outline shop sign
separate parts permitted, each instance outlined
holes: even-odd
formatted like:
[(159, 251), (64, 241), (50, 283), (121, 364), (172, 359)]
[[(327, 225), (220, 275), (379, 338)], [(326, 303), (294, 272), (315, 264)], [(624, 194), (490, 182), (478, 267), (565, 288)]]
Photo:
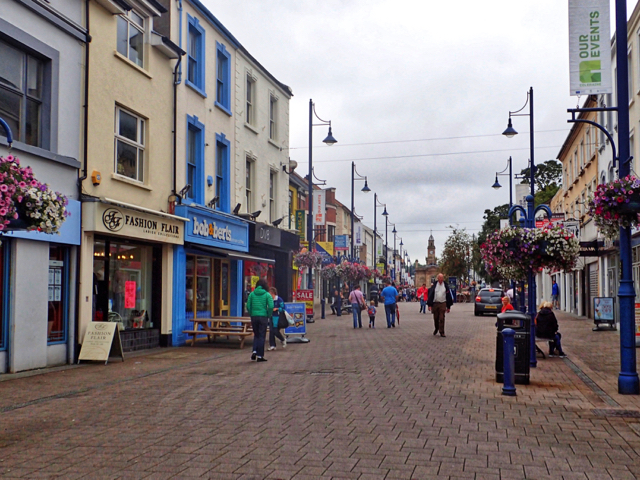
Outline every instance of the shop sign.
[(295, 227), (298, 232), (299, 236), (303, 239), (305, 238), (305, 217), (306, 211), (304, 210), (296, 210), (295, 217)]
[(334, 247), (336, 251), (348, 250), (348, 236), (346, 235), (336, 235), (334, 238)]
[(594, 241), (579, 242), (580, 248), (579, 252), (579, 256), (584, 257), (598, 257), (602, 255), (601, 249), (604, 247), (604, 241), (592, 240)]
[(96, 231), (102, 233), (119, 235), (144, 240), (176, 244), (183, 244), (183, 236), (184, 222), (180, 220), (132, 210), (108, 204), (97, 203), (85, 203), (83, 216), (85, 228), (89, 231)]
[(314, 291), (311, 289), (308, 290), (298, 290), (295, 292), (295, 296), (294, 300), (296, 300), (299, 302), (304, 302), (306, 305), (306, 315), (312, 317), (314, 313)]
[(294, 321), (294, 325), (286, 328), (284, 333), (287, 335), (296, 335), (294, 334), (305, 335), (306, 333), (306, 310), (305, 303), (285, 303), (284, 306), (285, 310), (293, 317)]
[(281, 244), (281, 230), (276, 227), (260, 223), (255, 224), (255, 234), (254, 238), (255, 242), (274, 246), (279, 247)]
[(314, 190), (313, 193), (313, 221), (314, 225), (325, 225), (326, 203), (326, 190)]
[(332, 242), (315, 242), (316, 251), (322, 255), (323, 259), (323, 264), (327, 265), (333, 262), (334, 250)]
[(246, 252), (248, 251), (248, 243), (249, 231), (248, 224), (239, 218), (197, 208), (184, 206), (176, 206), (176, 214), (183, 216), (189, 219), (191, 224), (186, 225), (185, 229), (184, 240), (190, 242), (215, 247), (231, 250)]
[(106, 364), (111, 354), (121, 356), (123, 362), (124, 360), (122, 346), (117, 322), (90, 322), (86, 330), (78, 360), (89, 360), (104, 361)]

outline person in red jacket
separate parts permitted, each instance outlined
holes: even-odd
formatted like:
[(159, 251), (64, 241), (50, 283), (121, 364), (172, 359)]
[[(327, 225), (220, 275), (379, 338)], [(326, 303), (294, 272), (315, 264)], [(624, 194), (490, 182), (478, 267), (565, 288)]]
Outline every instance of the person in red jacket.
[(428, 290), (426, 287), (426, 284), (422, 284), (422, 286), (418, 288), (417, 293), (417, 297), (420, 303), (420, 312), (418, 313), (422, 313), (426, 314), (426, 305)]
[(505, 295), (502, 299), (502, 308), (501, 313), (505, 313), (505, 312), (510, 310), (514, 310), (513, 306), (510, 301), (509, 295)]

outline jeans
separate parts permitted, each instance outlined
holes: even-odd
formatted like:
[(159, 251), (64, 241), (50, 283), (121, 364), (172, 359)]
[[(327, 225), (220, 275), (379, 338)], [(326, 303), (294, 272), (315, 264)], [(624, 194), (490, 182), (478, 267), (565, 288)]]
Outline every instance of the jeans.
[(360, 304), (356, 303), (352, 303), (352, 312), (353, 316), (354, 328), (362, 328), (361, 309)]
[(422, 299), (420, 299), (420, 309), (419, 313), (426, 313), (426, 301), (425, 301)]
[(283, 343), (285, 339), (278, 327), (274, 325), (274, 321), (277, 325), (277, 317), (274, 317), (269, 327), (269, 343), (270, 347), (276, 347), (276, 337)]
[(253, 340), (253, 352), (255, 352), (258, 357), (264, 357), (264, 351), (265, 341), (268, 323), (268, 317), (264, 316), (252, 316), (251, 321), (253, 332), (254, 339)]
[(395, 323), (396, 303), (392, 303), (394, 304), (388, 304), (390, 305), (385, 304), (385, 309), (387, 324), (388, 328), (390, 328), (395, 325)]
[(557, 350), (558, 355), (563, 355), (564, 353), (562, 349), (561, 340), (561, 335), (558, 331), (554, 336), (554, 339), (549, 341), (549, 355), (553, 355), (555, 350)]
[(375, 325), (375, 316), (369, 316), (369, 321), (370, 319), (369, 325), (372, 327), (376, 326)]

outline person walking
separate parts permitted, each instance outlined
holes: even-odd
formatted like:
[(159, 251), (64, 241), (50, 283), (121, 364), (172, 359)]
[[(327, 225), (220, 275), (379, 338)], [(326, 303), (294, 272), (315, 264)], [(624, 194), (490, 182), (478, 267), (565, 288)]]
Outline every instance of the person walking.
[(417, 296), (420, 303), (420, 309), (419, 313), (423, 313), (426, 314), (426, 299), (427, 301), (426, 295), (428, 291), (424, 282), (421, 287), (418, 288), (417, 292)]
[(264, 357), (264, 350), (267, 328), (270, 318), (272, 317), (274, 305), (273, 298), (268, 292), (268, 285), (265, 279), (261, 279), (257, 282), (255, 290), (249, 294), (246, 304), (246, 309), (250, 314), (253, 333), (253, 351), (250, 359), (260, 362), (268, 361)]
[(352, 312), (353, 316), (354, 328), (362, 328), (362, 310), (366, 308), (366, 303), (363, 295), (360, 289), (360, 285), (356, 285), (352, 291), (349, 296), (349, 300), (352, 306)]
[(397, 300), (399, 295), (397, 289), (391, 285), (390, 279), (385, 281), (386, 286), (381, 292), (381, 296), (384, 302), (387, 324), (387, 328), (395, 328), (395, 317)]
[(559, 301), (559, 287), (554, 277), (552, 280), (552, 302), (553, 308), (559, 309), (560, 308)]
[(284, 311), (284, 300), (278, 296), (277, 289), (274, 287), (270, 287), (269, 292), (273, 299), (273, 310), (271, 322), (269, 326), (269, 351), (276, 350), (276, 337), (280, 340), (283, 348), (286, 348), (286, 340), (280, 331), (278, 326), (282, 312)]
[(435, 329), (433, 333), (434, 337), (439, 331), (441, 337), (446, 337), (445, 332), (445, 313), (449, 313), (453, 303), (453, 299), (448, 284), (444, 280), (443, 274), (438, 274), (436, 283), (432, 285), (428, 292), (427, 299), (427, 304), (429, 311), (433, 313)]
[(536, 325), (536, 337), (548, 339), (549, 347), (549, 357), (555, 356), (555, 350), (561, 358), (567, 357), (562, 348), (561, 340), (562, 336), (558, 330), (559, 330), (557, 319), (552, 310), (553, 306), (551, 302), (545, 301), (540, 305), (540, 309), (535, 319)]
[(375, 304), (375, 300), (371, 300), (367, 312), (368, 310), (369, 322), (369, 328), (375, 328), (375, 317), (377, 310)]

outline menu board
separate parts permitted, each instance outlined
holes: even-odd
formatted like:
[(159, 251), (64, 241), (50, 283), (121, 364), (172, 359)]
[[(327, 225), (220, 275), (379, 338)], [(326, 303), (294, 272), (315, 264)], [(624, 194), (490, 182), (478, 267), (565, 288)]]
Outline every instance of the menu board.
[(104, 360), (106, 365), (111, 354), (120, 355), (124, 362), (124, 356), (119, 332), (116, 322), (90, 322), (85, 333), (80, 353), (78, 359), (78, 363), (82, 360), (95, 360), (100, 361)]

